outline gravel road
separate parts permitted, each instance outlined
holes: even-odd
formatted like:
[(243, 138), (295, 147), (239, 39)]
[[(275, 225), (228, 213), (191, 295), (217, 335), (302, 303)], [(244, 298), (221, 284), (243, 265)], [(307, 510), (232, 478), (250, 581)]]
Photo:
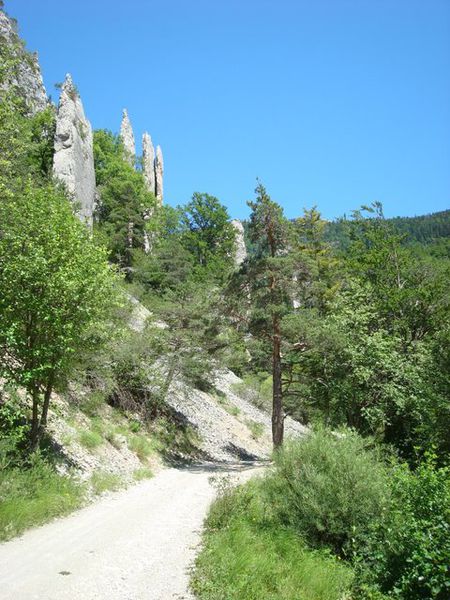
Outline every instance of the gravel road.
[(202, 522), (216, 491), (210, 477), (229, 475), (236, 480), (247, 479), (254, 471), (254, 466), (226, 466), (203, 465), (181, 469), (164, 469), (152, 479), (140, 483), (122, 492), (112, 494), (67, 517), (26, 532), (23, 536), (0, 545), (0, 599), (7, 600), (186, 600), (194, 598), (188, 591), (189, 569), (195, 556), (200, 537)]

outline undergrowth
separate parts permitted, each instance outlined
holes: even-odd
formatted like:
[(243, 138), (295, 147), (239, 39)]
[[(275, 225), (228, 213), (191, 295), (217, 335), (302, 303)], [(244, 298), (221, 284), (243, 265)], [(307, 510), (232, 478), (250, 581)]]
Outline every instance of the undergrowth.
[(28, 465), (18, 466), (0, 471), (0, 540), (7, 540), (21, 533), (28, 528), (42, 524), (55, 517), (67, 514), (84, 504), (85, 487), (70, 477), (59, 475), (50, 464), (39, 455), (35, 455)]
[(325, 550), (310, 550), (292, 528), (280, 526), (263, 501), (264, 480), (256, 480), (234, 490), (224, 489), (213, 505), (207, 520), (203, 548), (196, 561), (196, 569), (191, 582), (192, 588), (201, 600), (340, 600), (350, 588), (353, 576), (352, 570)]

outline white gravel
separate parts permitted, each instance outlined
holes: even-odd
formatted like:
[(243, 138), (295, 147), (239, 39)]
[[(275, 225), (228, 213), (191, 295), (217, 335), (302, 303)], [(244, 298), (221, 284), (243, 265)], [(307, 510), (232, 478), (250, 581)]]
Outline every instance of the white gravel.
[[(200, 537), (202, 523), (215, 492), (210, 477), (221, 474), (221, 467), (204, 466), (184, 469), (164, 469), (155, 478), (140, 483), (124, 491), (113, 494), (67, 517), (29, 531), (21, 537), (0, 545), (0, 599), (5, 600), (152, 600), (191, 599), (192, 595), (188, 592), (189, 568), (195, 556)], [(255, 470), (247, 467), (227, 465), (222, 468), (235, 480), (249, 477)]]

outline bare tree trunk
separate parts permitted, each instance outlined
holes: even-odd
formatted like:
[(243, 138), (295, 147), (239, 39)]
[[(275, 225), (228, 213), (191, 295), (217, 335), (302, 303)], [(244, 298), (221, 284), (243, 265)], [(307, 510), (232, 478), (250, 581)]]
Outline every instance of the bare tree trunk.
[(284, 430), (284, 419), (283, 408), (282, 385), (281, 352), (280, 346), (281, 346), (280, 328), (278, 318), (274, 316), (273, 323), (273, 347), (272, 364), (273, 386), (273, 398), (272, 421), (272, 436), (274, 448), (278, 448), (283, 444)]

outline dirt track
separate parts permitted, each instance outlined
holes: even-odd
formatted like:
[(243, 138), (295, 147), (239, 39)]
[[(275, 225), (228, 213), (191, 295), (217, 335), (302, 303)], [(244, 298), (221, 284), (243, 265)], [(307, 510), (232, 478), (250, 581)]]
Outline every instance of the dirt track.
[(154, 478), (140, 483), (122, 492), (113, 494), (69, 516), (28, 532), (21, 537), (0, 545), (0, 596), (2, 600), (151, 600), (192, 599), (188, 590), (189, 568), (194, 558), (200, 537), (202, 523), (215, 492), (211, 477), (230, 474), (235, 479), (247, 478), (254, 470), (241, 466), (222, 468), (204, 465), (182, 469), (165, 469)]

